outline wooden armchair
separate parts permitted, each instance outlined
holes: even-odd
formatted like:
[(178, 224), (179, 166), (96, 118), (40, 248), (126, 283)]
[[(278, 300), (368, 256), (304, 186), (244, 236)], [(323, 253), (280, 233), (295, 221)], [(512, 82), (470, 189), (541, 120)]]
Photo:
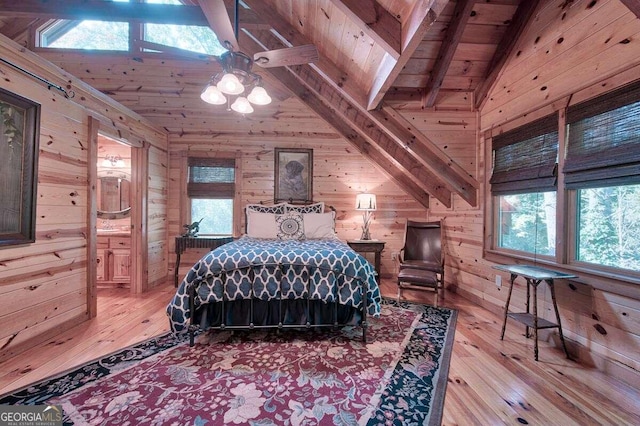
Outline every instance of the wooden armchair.
[(444, 300), (444, 267), (443, 230), (442, 221), (426, 222), (407, 220), (405, 232), (404, 246), (398, 254), (399, 268), (397, 284), (398, 288), (398, 300), (402, 299), (402, 289), (424, 290), (429, 289), (435, 292), (435, 307), (438, 303), (438, 292), (441, 291)]

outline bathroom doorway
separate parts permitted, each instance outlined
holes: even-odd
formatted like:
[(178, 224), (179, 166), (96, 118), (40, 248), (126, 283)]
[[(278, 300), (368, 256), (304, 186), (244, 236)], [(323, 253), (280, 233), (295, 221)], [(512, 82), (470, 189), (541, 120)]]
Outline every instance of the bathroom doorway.
[(131, 243), (136, 234), (132, 230), (132, 208), (135, 183), (132, 179), (132, 147), (122, 142), (99, 133), (97, 140), (97, 154), (96, 213), (97, 217), (96, 224), (96, 283), (98, 288), (103, 287), (135, 288), (135, 278), (132, 273), (132, 247), (136, 246)]

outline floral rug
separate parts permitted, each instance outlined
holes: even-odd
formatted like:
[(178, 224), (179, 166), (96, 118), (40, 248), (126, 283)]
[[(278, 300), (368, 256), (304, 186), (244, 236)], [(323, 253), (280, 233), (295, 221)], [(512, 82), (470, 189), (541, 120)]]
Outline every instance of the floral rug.
[(185, 339), (166, 335), (126, 349), (66, 373), (0, 397), (0, 404), (43, 404), (63, 406), (65, 424), (192, 425), (248, 424), (253, 425), (326, 425), (384, 424), (405, 425), (440, 424), (456, 320), (456, 310), (385, 300), (380, 318), (370, 318), (366, 344), (362, 343), (360, 327), (349, 327), (334, 331), (300, 330), (201, 333), (192, 348)]

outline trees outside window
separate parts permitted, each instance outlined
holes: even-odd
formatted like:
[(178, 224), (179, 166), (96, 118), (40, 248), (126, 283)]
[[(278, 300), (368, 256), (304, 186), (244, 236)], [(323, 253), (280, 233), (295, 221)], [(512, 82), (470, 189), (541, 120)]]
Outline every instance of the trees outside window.
[(576, 246), (576, 260), (610, 267), (640, 271), (640, 185), (627, 185), (621, 186), (581, 189), (577, 191), (578, 203), (578, 227)]

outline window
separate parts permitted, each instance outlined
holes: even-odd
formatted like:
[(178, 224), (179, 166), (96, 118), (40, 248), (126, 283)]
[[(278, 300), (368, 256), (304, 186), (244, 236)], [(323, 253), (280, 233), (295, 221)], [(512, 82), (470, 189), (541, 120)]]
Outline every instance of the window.
[[(143, 40), (163, 45), (210, 55), (219, 55), (227, 50), (221, 46), (215, 34), (210, 27), (202, 26), (161, 24), (145, 23)], [(147, 0), (147, 3), (176, 4), (181, 4), (180, 0)]]
[(567, 112), (568, 135), (567, 140), (567, 155), (564, 169), (566, 186), (576, 201), (576, 208), (570, 215), (574, 218), (575, 238), (572, 260), (599, 266), (640, 272), (640, 117), (640, 84), (636, 83), (619, 89), (589, 101), (570, 107)]
[(494, 137), (492, 142), (493, 154), (493, 172), (490, 181), (494, 204), (494, 248), (530, 253), (536, 255), (555, 256), (556, 226), (556, 188), (557, 184), (558, 116), (554, 114), (526, 125)]
[[(142, 34), (142, 40), (153, 43), (209, 55), (218, 55), (226, 51), (220, 44), (214, 32), (207, 26), (158, 24), (154, 23), (137, 23), (83, 20), (81, 21), (57, 20), (49, 23), (39, 29), (39, 46), (48, 48), (129, 51), (131, 43), (130, 36), (130, 25), (136, 34)], [(179, 0), (147, 0), (145, 3), (178, 5), (184, 4)], [(113, 0), (123, 2), (129, 2), (129, 0)]]
[(78, 49), (108, 50), (125, 51), (129, 51), (129, 23), (119, 22), (91, 21), (89, 20), (77, 21), (60, 20), (56, 22), (44, 29), (40, 33), (40, 46), (51, 48)]
[(220, 158), (204, 158), (188, 157), (188, 171), (187, 194), (191, 202), (191, 221), (197, 221), (203, 219), (199, 227), (200, 234), (227, 236), (233, 235), (233, 230), (235, 187), (235, 160)]

